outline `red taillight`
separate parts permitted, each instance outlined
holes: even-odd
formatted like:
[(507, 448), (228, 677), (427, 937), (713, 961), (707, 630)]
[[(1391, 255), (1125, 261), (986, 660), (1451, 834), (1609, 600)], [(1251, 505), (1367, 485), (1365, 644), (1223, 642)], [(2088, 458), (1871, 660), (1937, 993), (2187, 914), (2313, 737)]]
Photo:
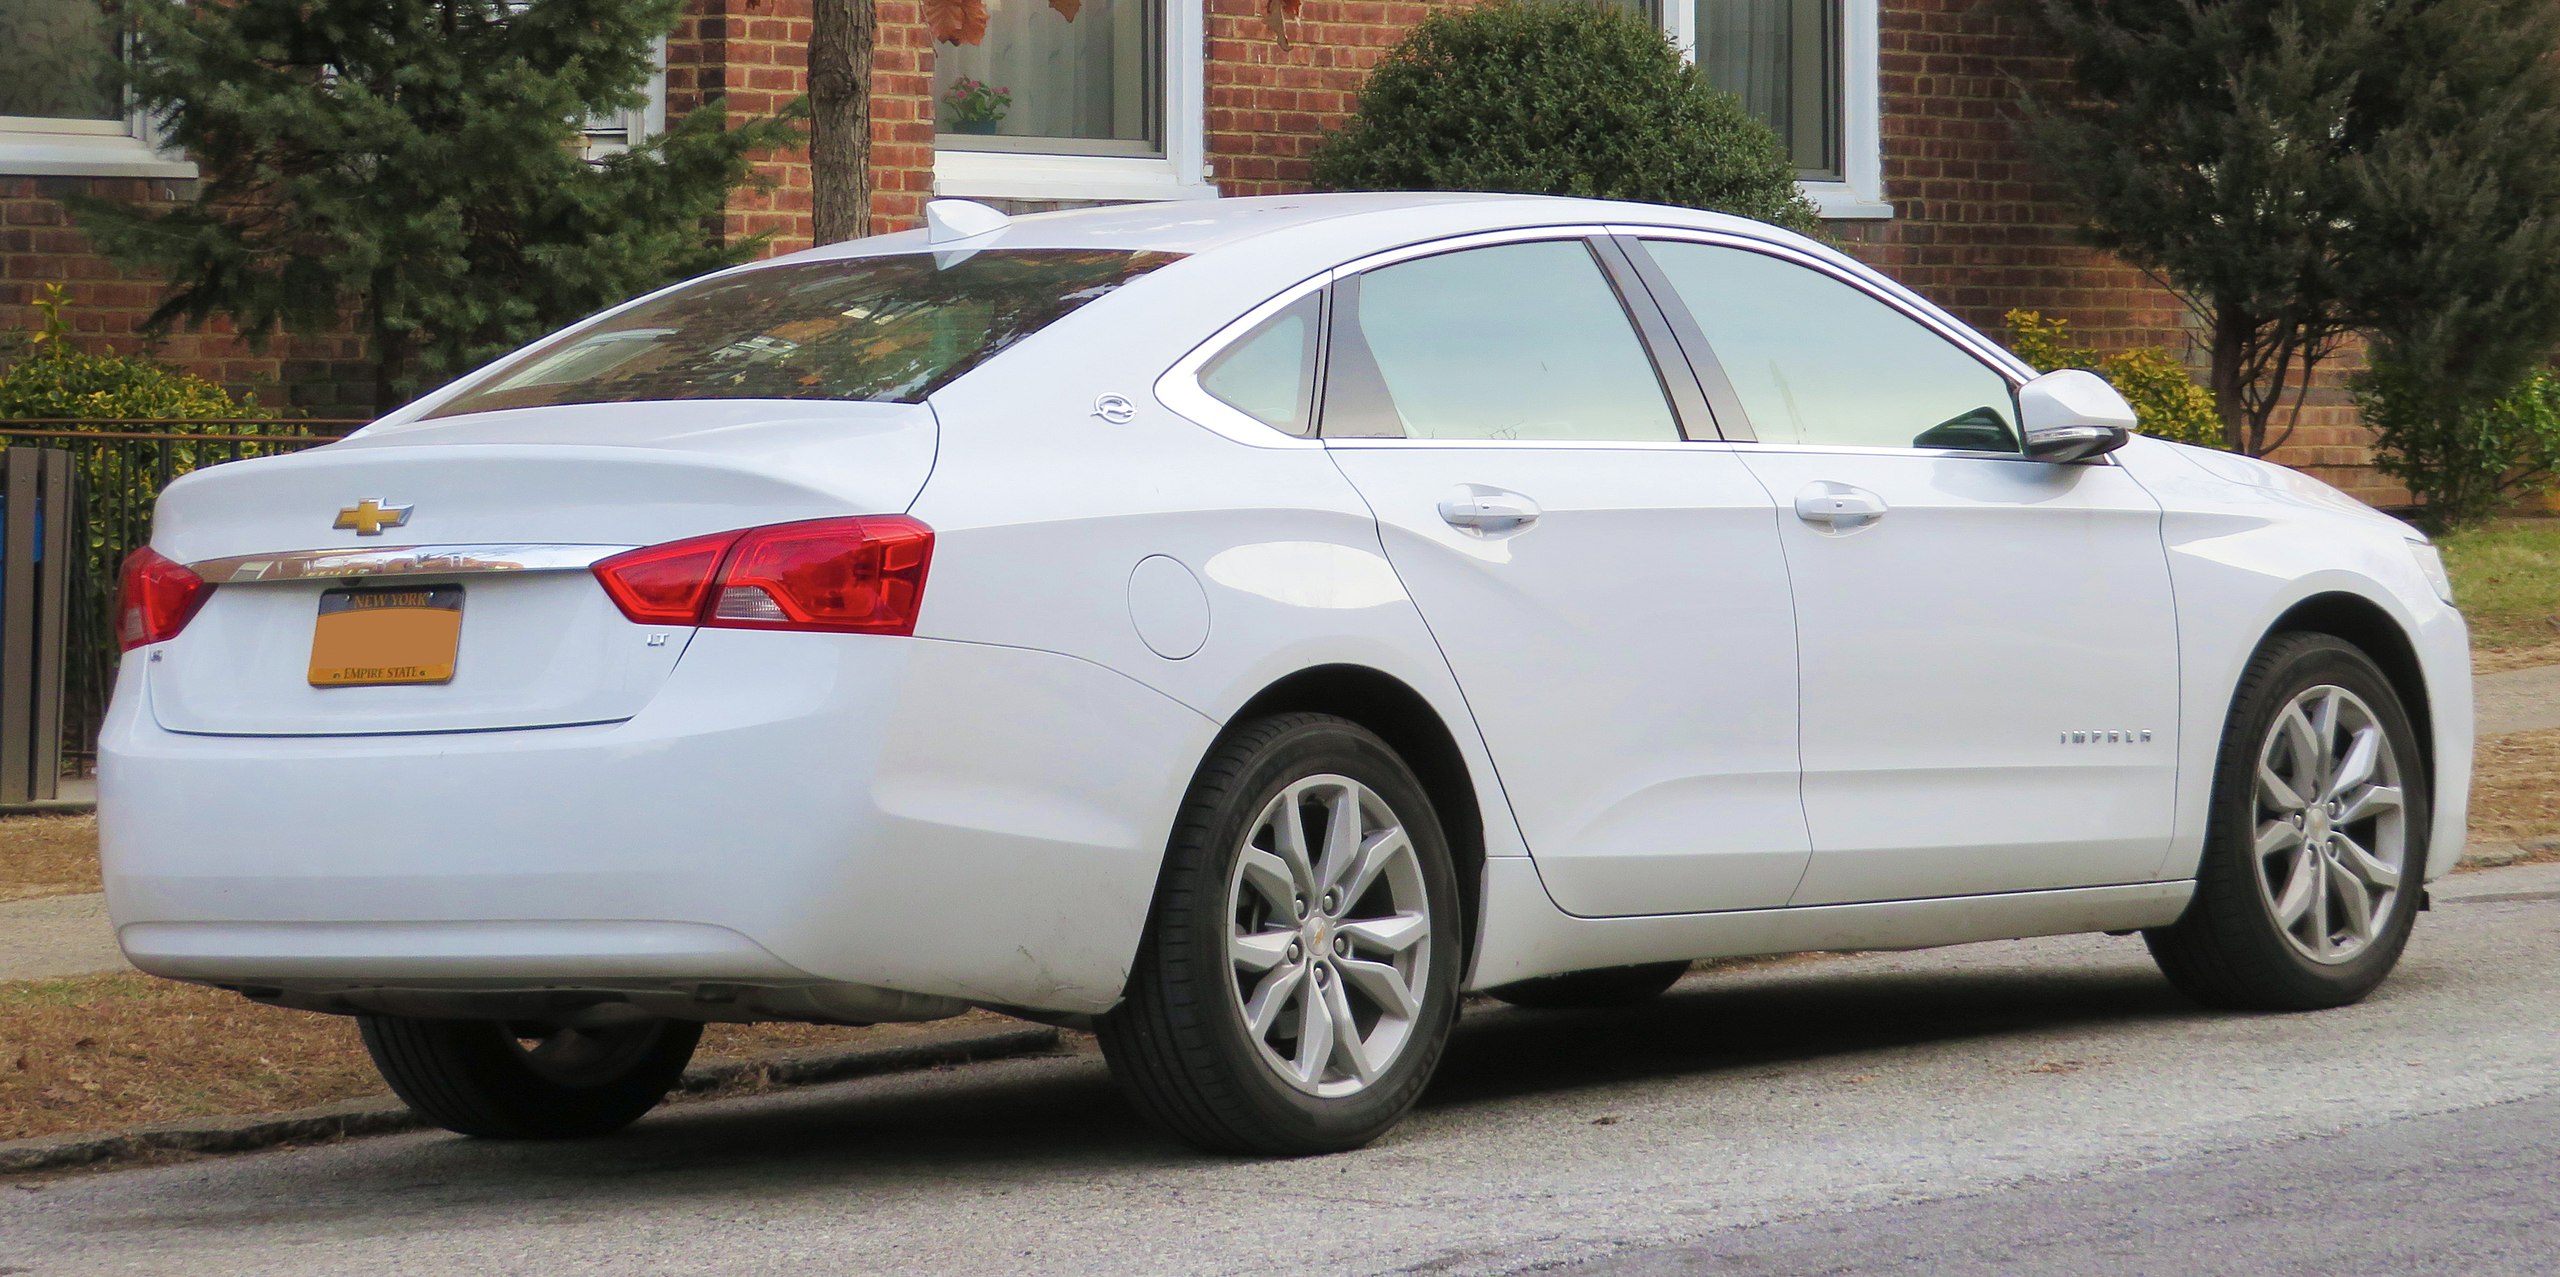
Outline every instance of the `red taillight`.
[(605, 559), (594, 566), (594, 572), (626, 617), (644, 624), (698, 625), (720, 565), (742, 533), (731, 531), (641, 548)]
[(197, 574), (146, 546), (130, 554), (123, 565), (116, 626), (121, 649), (127, 650), (171, 639), (181, 632), (211, 594), (211, 586)]
[(867, 516), (798, 522), (709, 535), (626, 552), (595, 564), (594, 572), (625, 615), (636, 622), (718, 627), (906, 635), (914, 630), (934, 535), (926, 525), (905, 516)]

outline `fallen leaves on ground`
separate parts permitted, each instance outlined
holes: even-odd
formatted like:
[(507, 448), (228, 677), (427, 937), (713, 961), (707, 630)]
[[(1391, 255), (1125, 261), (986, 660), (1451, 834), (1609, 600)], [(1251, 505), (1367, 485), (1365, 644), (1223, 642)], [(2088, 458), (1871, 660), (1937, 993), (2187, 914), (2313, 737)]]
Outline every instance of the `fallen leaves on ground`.
[(100, 891), (96, 818), (91, 815), (31, 815), (0, 818), (0, 902), (58, 895)]
[(2469, 825), (2471, 840), (2475, 843), (2521, 843), (2560, 832), (2560, 728), (2490, 737), (2477, 743)]
[[(66, 1133), (119, 1130), (175, 1118), (279, 1112), (388, 1092), (371, 1068), (352, 1019), (260, 1006), (234, 994), (130, 973), (72, 979), (0, 983), (0, 1140)], [(788, 1051), (847, 1048), (910, 1036), (923, 1026), (887, 1025), (866, 1029), (811, 1025), (709, 1025), (697, 1061), (735, 1060)], [(993, 1028), (999, 1018), (978, 1012)]]

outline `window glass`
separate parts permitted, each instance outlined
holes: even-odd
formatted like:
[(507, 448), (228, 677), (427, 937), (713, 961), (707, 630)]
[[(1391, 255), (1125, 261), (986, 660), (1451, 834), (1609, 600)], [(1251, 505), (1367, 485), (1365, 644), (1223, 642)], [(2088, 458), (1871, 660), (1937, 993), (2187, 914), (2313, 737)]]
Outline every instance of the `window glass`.
[(1204, 366), (1199, 378), (1203, 388), (1219, 400), (1276, 429), (1301, 436), (1308, 433), (1321, 291), (1301, 299), (1257, 326), (1253, 332), (1226, 348)]
[(1358, 278), (1350, 295), (1361, 345), (1338, 340), (1328, 374), (1326, 435), (1399, 435), (1416, 439), (1677, 440), (1680, 436), (1655, 370), (1627, 314), (1588, 248), (1579, 241), (1544, 241), (1455, 252), (1379, 268)]
[(1697, 60), (1710, 83), (1740, 97), (1747, 111), (1774, 128), (1802, 177), (1835, 178), (1841, 175), (1838, 112), (1842, 97), (1840, 0), (1695, 0)]
[(1696, 243), (1649, 241), (1646, 246), (1704, 332), (1761, 442), (2017, 451), (2012, 391), (2007, 379), (1934, 332), (1861, 290), (1818, 271), (1761, 253)]
[(0, 0), (0, 116), (49, 120), (122, 121), (123, 109), (114, 71), (120, 31), (99, 0)]
[(926, 7), (936, 23), (934, 66), (938, 147), (952, 149), (1148, 156), (1162, 153), (1163, 0), (955, 0)]
[(1155, 251), (981, 251), (946, 267), (928, 253), (774, 266), (707, 279), (617, 315), (574, 328), (518, 358), (486, 383), (436, 410), (431, 416), (560, 404), (703, 399), (828, 399), (914, 402), (1066, 314), (1179, 256)]

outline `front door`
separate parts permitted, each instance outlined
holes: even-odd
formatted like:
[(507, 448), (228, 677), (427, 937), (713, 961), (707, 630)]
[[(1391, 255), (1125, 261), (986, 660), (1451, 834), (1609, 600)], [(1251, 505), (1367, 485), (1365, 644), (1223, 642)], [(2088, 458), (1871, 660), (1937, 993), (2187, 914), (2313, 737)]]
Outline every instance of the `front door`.
[(1793, 589), (1801, 664), (1804, 800), (1816, 854), (1793, 904), (1885, 900), (2135, 882), (2151, 877), (2164, 858), (2173, 820), (2178, 699), (2175, 618), (2157, 505), (2124, 470), (2107, 462), (2054, 466), (2019, 455), (2011, 377), (1847, 278), (1738, 246), (1656, 240), (1645, 249), (1712, 349), (1715, 368), (1757, 439), (1741, 455), (1775, 500)]
[(1795, 634), (1774, 504), (1728, 445), (1685, 442), (1643, 341), (1590, 247), (1577, 239), (1471, 248), (1383, 266), (1337, 285), (1322, 425), (1332, 456), (1376, 512), (1387, 552), (1446, 655), (1486, 742), (1541, 876), (1558, 905), (1575, 915), (1620, 916), (1782, 906), (1796, 890), (1811, 853), (1797, 792)]

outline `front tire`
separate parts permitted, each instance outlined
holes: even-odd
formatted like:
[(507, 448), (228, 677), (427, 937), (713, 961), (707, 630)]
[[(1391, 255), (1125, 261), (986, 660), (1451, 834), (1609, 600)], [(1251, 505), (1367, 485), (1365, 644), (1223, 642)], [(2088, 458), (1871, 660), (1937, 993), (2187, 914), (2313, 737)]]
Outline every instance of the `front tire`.
[(1462, 953), (1457, 892), (1449, 851), (1429, 799), (1407, 765), (1378, 737), (1347, 719), (1292, 713), (1244, 724), (1222, 740), (1197, 772), (1169, 844), (1167, 861), (1123, 1003), (1097, 1024), (1101, 1047), (1122, 1090), (1148, 1120), (1180, 1139), (1212, 1151), (1297, 1156), (1353, 1149), (1381, 1136), (1411, 1108), (1436, 1068), (1454, 1019)]
[(703, 1031), (699, 1023), (659, 1020), (594, 1029), (520, 1025), (491, 1020), (447, 1020), (359, 1015), (361, 1036), (381, 1075), (403, 1102), (428, 1121), (459, 1134), (493, 1139), (564, 1139), (600, 1136), (624, 1128), (654, 1108), (678, 1083)]
[(2193, 903), (2177, 923), (2143, 933), (2154, 958), (2173, 984), (2201, 1003), (2231, 1009), (2293, 1011), (2341, 1006), (2362, 999), (2388, 975), (2406, 945), (2421, 896), (2429, 831), (2430, 796), (2418, 738), (2390, 682), (2361, 650), (2331, 635), (2289, 632), (2268, 641), (2244, 673), (2220, 746), (2205, 847)]

